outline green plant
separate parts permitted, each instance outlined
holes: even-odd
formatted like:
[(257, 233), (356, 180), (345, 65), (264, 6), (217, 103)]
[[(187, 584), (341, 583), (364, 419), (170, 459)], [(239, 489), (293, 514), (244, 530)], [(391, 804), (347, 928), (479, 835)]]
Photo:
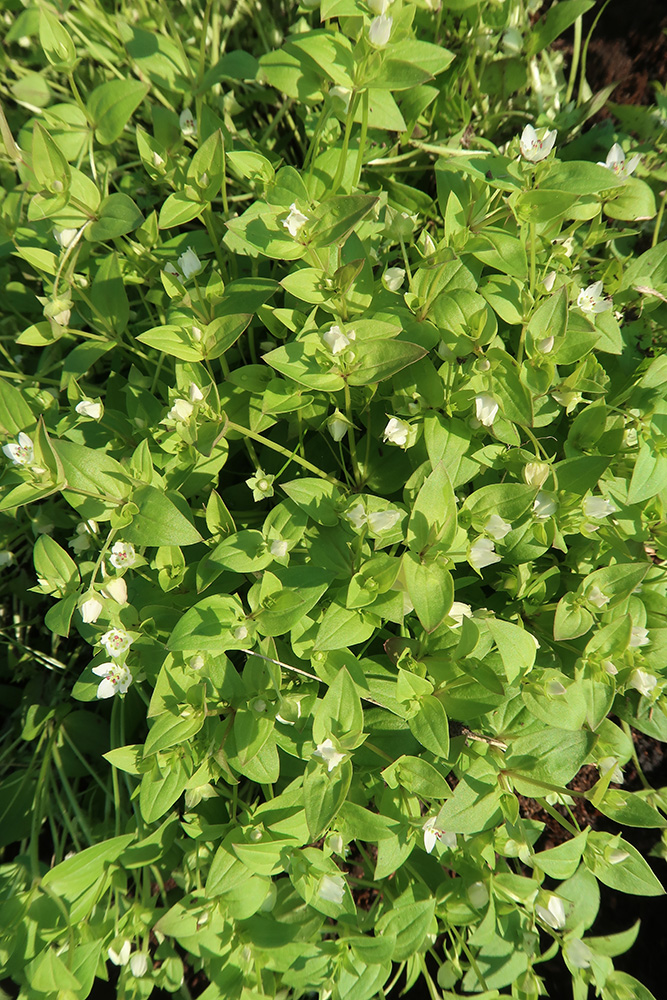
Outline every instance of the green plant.
[[(431, 996), (544, 996), (539, 964), (560, 951), (571, 973), (574, 1000), (651, 996), (612, 963), (637, 934), (589, 935), (599, 906), (599, 884), (641, 895), (661, 894), (661, 884), (620, 827), (665, 827), (665, 790), (613, 788), (635, 752), (630, 728), (667, 741), (664, 703), (666, 418), (667, 363), (659, 351), (667, 278), (667, 243), (640, 252), (641, 223), (656, 217), (655, 193), (642, 176), (570, 154), (596, 101), (557, 104), (564, 81), (547, 46), (591, 4), (568, 0), (555, 6), (526, 44), (523, 4), (326, 1), (318, 11), (182, 6), (147, 3), (112, 14), (102, 5), (28, 6), (6, 35), (5, 75), (22, 110), (3, 116), (3, 275), (7, 292), (0, 405), (5, 459), (0, 506), (14, 616), (1, 630), (10, 660), (4, 690), (14, 709), (3, 764), (3, 843), (0, 966), (26, 997), (84, 998), (114, 964), (120, 996), (147, 997), (155, 986), (184, 992), (184, 973), (204, 972), (207, 998), (318, 995), (364, 1000), (424, 978)], [(590, 829), (579, 820), (579, 799), (620, 825), (616, 834)], [(563, 828), (562, 844), (543, 848), (544, 821), (527, 817), (529, 801)], [(479, 53), (479, 34), (506, 39), (502, 54)], [(24, 63), (13, 53), (23, 38), (39, 40)], [(590, 787), (568, 787), (586, 766)]]

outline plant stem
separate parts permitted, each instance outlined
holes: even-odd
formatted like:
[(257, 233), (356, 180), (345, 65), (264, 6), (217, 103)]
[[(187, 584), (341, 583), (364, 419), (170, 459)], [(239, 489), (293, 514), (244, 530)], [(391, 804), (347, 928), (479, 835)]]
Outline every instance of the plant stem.
[(330, 474), (323, 471), (313, 464), (263, 435), (257, 433), (239, 424), (231, 421), (227, 423), (227, 430), (235, 431), (243, 436), (249, 437), (253, 440), (286, 457), (290, 457), (291, 460), (312, 472), (318, 476), (338, 486), (344, 485)]
[(582, 30), (582, 17), (581, 15), (574, 21), (574, 33), (572, 59), (569, 78), (564, 102), (565, 106), (571, 101), (574, 90), (581, 52)]
[(345, 381), (344, 389), (345, 403), (345, 410), (348, 423), (348, 428), (347, 432), (351, 458), (352, 462), (352, 467), (355, 483), (358, 485), (360, 481), (360, 473), (356, 448), (356, 442), (353, 421), (353, 416), (351, 402), (351, 395), (348, 383)]

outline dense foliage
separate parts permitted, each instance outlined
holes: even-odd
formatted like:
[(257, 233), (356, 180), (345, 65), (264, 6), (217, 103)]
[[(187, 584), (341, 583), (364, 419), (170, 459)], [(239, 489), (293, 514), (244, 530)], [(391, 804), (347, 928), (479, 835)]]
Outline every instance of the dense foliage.
[[(595, 933), (601, 884), (619, 892), (657, 896), (663, 888), (622, 827), (666, 827), (667, 789), (624, 789), (623, 766), (637, 763), (632, 730), (667, 742), (667, 535), (667, 365), (661, 335), (667, 313), (667, 243), (659, 241), (664, 205), (664, 107), (644, 110), (634, 136), (589, 122), (610, 95), (588, 89), (582, 18), (593, 0), (561, 0), (544, 13), (522, 0), (324, 0), (309, 4), (138, 0), (5, 5), (0, 223), (2, 496), (2, 698), (9, 710), (0, 753), (0, 973), (28, 1000), (85, 1000), (98, 979), (112, 978), (119, 997), (147, 998), (155, 988), (213, 998), (301, 997), (367, 1000), (420, 980), (432, 998), (546, 995), (540, 965), (560, 952), (571, 975), (574, 1000), (647, 1000), (651, 993), (612, 962), (634, 942), (639, 927), (607, 937)], [(574, 53), (567, 75), (552, 42), (573, 25)], [(581, 823), (580, 799), (611, 821), (603, 831)], [(563, 830), (558, 843), (543, 837), (548, 816)]]

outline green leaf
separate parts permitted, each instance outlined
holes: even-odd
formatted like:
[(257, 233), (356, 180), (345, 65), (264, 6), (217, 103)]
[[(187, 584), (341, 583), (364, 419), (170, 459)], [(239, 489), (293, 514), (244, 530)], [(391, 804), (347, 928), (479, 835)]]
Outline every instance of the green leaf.
[(338, 672), (333, 682), (329, 687), (322, 701), (318, 703), (313, 720), (313, 740), (319, 744), (332, 735), (339, 739), (348, 735), (355, 735), (363, 730), (363, 712), (359, 695), (347, 669), (343, 667)]
[(201, 361), (204, 356), (201, 342), (194, 341), (191, 332), (173, 325), (166, 325), (152, 328), (136, 337), (137, 341), (155, 349), (183, 361)]
[(441, 623), (451, 608), (454, 597), (454, 584), (451, 574), (437, 562), (423, 562), (415, 552), (406, 552), (403, 556), (402, 565), (408, 593), (420, 622), (427, 632), (433, 632)]
[(189, 707), (178, 715), (167, 713), (160, 715), (153, 723), (147, 737), (144, 747), (144, 759), (150, 755), (188, 741), (202, 728), (205, 720), (204, 714)]
[(235, 596), (221, 595), (212, 595), (195, 604), (180, 619), (173, 630), (167, 643), (167, 648), (171, 650), (220, 653), (228, 649), (243, 648), (249, 639), (235, 640), (232, 634), (232, 629), (244, 620), (245, 616), (241, 603)]
[(519, 736), (510, 741), (505, 760), (505, 769), (510, 774), (516, 791), (520, 794), (532, 796), (541, 796), (553, 790), (564, 787), (574, 776), (585, 762), (597, 740), (595, 734), (583, 731), (571, 731), (540, 727), (538, 731)]
[(135, 80), (113, 80), (96, 87), (88, 97), (87, 107), (97, 141), (103, 145), (111, 145), (119, 138), (134, 112), (150, 89), (148, 85)]
[(352, 778), (353, 770), (351, 761), (347, 760), (340, 763), (331, 773), (317, 762), (310, 761), (306, 769), (303, 784), (303, 799), (308, 827), (312, 840), (317, 840), (326, 833), (343, 803), (345, 802)]
[(569, 458), (555, 464), (554, 469), (557, 476), (558, 489), (581, 497), (587, 492), (595, 488), (610, 462), (610, 458), (606, 456), (592, 456)]
[(639, 451), (629, 488), (627, 500), (628, 504), (636, 504), (650, 499), (663, 491), (667, 485), (667, 455), (657, 451), (651, 442), (641, 442)]
[(347, 238), (361, 221), (370, 213), (377, 203), (377, 197), (369, 195), (332, 196), (322, 202), (314, 214), (309, 233), (309, 242), (315, 248), (326, 248), (344, 243)]
[(570, 640), (586, 634), (593, 624), (593, 616), (583, 605), (580, 596), (573, 594), (566, 594), (559, 601), (556, 610), (553, 630), (555, 639), (560, 642)]
[(92, 242), (104, 242), (114, 239), (132, 232), (142, 224), (144, 219), (142, 214), (133, 200), (127, 195), (120, 193), (114, 193), (107, 196), (101, 203), (97, 212), (97, 219), (90, 224), (84, 231), (85, 239)]
[(15, 387), (5, 380), (0, 378), (0, 431), (8, 436), (15, 437), (22, 431), (31, 432), (36, 425), (36, 419), (31, 409), (20, 390)]
[(641, 896), (656, 896), (664, 894), (665, 890), (645, 859), (632, 845), (623, 839), (601, 832), (591, 832), (584, 856), (585, 864), (603, 884), (619, 891)]
[(433, 695), (428, 695), (420, 699), (418, 712), (408, 720), (410, 730), (419, 743), (436, 756), (446, 759), (449, 754), (449, 725), (447, 715), (441, 701)]
[(131, 487), (125, 470), (116, 460), (101, 451), (93, 449), (65, 440), (53, 440), (53, 449), (61, 462), (68, 490), (104, 501), (100, 508), (100, 513), (104, 512), (107, 504), (118, 505), (128, 497)]
[(181, 758), (171, 755), (168, 764), (164, 763), (161, 770), (156, 757), (150, 771), (143, 774), (140, 787), (139, 804), (142, 816), (146, 823), (152, 823), (165, 814), (178, 799), (185, 789), (189, 776)]
[(391, 765), (382, 771), (383, 778), (388, 785), (393, 788), (399, 785), (409, 792), (422, 798), (428, 798), (441, 799), (446, 798), (451, 794), (451, 790), (442, 774), (431, 764), (419, 757), (402, 755)]
[(367, 641), (375, 631), (375, 625), (358, 610), (345, 608), (333, 602), (325, 612), (320, 623), (315, 639), (315, 649), (322, 651), (343, 649)]
[(437, 542), (440, 550), (447, 551), (456, 536), (457, 522), (456, 503), (452, 486), (444, 462), (438, 462), (425, 480), (416, 498), (408, 526), (407, 543), (413, 553), (422, 553)]
[(479, 777), (471, 770), (463, 775), (450, 798), (444, 803), (437, 817), (436, 824), (439, 829), (465, 834), (479, 833), (496, 825), (502, 816), (501, 801), (501, 792), (496, 780), (486, 775)]
[(69, 165), (60, 149), (45, 129), (38, 121), (33, 125), (32, 146), (32, 163), (35, 176), (41, 187), (58, 194), (66, 192), (70, 184), (70, 170)]
[(125, 850), (135, 838), (135, 834), (127, 834), (109, 839), (77, 853), (47, 871), (42, 880), (44, 884), (67, 903), (72, 903), (88, 889), (95, 884), (99, 877), (104, 874), (108, 867), (119, 859)]
[(348, 367), (347, 382), (353, 386), (361, 386), (370, 385), (389, 378), (393, 375), (424, 357), (427, 351), (419, 345), (397, 340), (378, 340), (354, 345), (354, 359)]
[(580, 17), (594, 6), (594, 0), (566, 0), (549, 9), (545, 17), (534, 25), (528, 37), (527, 49), (529, 56), (534, 56), (547, 47), (561, 35)]
[(586, 829), (579, 834), (553, 848), (536, 853), (532, 857), (532, 861), (537, 868), (554, 879), (569, 879), (576, 871), (587, 842), (589, 830)]
[(405, 961), (417, 953), (424, 941), (434, 915), (436, 902), (434, 897), (415, 901), (411, 897), (416, 890), (409, 889), (394, 901), (392, 907), (379, 918), (376, 925), (376, 933), (383, 936), (388, 935), (396, 938), (392, 956), (393, 961)]
[(514, 624), (495, 618), (488, 617), (483, 621), (491, 635), (501, 656), (508, 681), (512, 683), (523, 674), (527, 674), (532, 668), (535, 662), (537, 648), (531, 634), (524, 629)]
[(293, 501), (307, 513), (310, 518), (320, 524), (332, 526), (338, 524), (339, 517), (335, 506), (341, 498), (339, 491), (334, 485), (320, 479), (304, 477), (285, 484), (281, 484), (282, 488)]
[(158, 223), (160, 229), (168, 229), (183, 225), (199, 216), (206, 206), (200, 200), (194, 200), (181, 190), (169, 195), (161, 206)]
[(667, 824), (667, 820), (645, 799), (641, 793), (635, 793), (619, 789), (607, 789), (602, 799), (596, 802), (596, 808), (604, 815), (618, 823), (628, 826), (647, 828), (664, 828)]
[(124, 540), (140, 545), (160, 546), (165, 545), (188, 546), (202, 541), (202, 537), (193, 524), (187, 503), (177, 492), (164, 492), (148, 485), (135, 488), (131, 498), (134, 504), (139, 508), (139, 512), (132, 517), (132, 522), (123, 529)]
[(49, 63), (60, 70), (72, 69), (76, 60), (76, 49), (69, 33), (65, 27), (55, 15), (47, 8), (41, 7), (39, 11), (39, 38), (40, 44)]
[(108, 322), (111, 329), (117, 334), (121, 333), (126, 329), (129, 318), (129, 302), (125, 289), (117, 253), (112, 253), (103, 259), (97, 271), (90, 293), (91, 300), (95, 308)]

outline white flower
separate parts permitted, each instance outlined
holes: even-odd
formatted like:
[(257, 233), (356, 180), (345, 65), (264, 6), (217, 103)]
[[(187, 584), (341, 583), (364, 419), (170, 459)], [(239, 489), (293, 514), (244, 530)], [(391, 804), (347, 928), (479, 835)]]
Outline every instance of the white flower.
[(476, 419), (483, 425), (487, 427), (492, 425), (497, 415), (499, 409), (499, 405), (489, 394), (482, 394), (475, 397)]
[(77, 554), (88, 550), (92, 544), (92, 536), (96, 534), (98, 529), (97, 523), (94, 520), (90, 519), (77, 525), (74, 539), (69, 542), (68, 546)]
[(384, 15), (392, 2), (392, 0), (367, 0), (368, 7), (372, 14), (379, 16)]
[(145, 975), (148, 969), (148, 956), (142, 952), (137, 952), (131, 956), (129, 963), (131, 972), (134, 977), (139, 978)]
[(489, 535), (496, 540), (502, 540), (512, 529), (512, 525), (504, 520), (500, 515), (492, 514), (484, 526), (484, 531)]
[(331, 352), (335, 355), (339, 354), (349, 346), (351, 342), (355, 340), (356, 335), (353, 329), (346, 335), (338, 325), (332, 325), (327, 332), (322, 335), (322, 339)]
[(610, 599), (597, 585), (593, 585), (585, 596), (587, 601), (600, 609), (604, 608), (609, 603)]
[(189, 109), (184, 109), (179, 116), (179, 125), (183, 136), (193, 136), (197, 134), (197, 124), (196, 120)]
[(128, 650), (133, 640), (127, 632), (121, 629), (113, 628), (103, 634), (99, 641), (104, 648), (107, 654), (115, 658), (121, 655)]
[(165, 160), (158, 153), (154, 151), (153, 154), (153, 163), (154, 167), (159, 168), (165, 164)]
[(333, 102), (342, 102), (344, 112), (347, 114), (349, 108), (352, 92), (349, 88), (337, 85), (334, 86), (329, 89), (329, 95)]
[(71, 309), (67, 304), (63, 304), (62, 300), (57, 300), (52, 303), (52, 308), (50, 312), (45, 311), (45, 315), (51, 319), (56, 325), (64, 327), (68, 325), (71, 315)]
[(605, 672), (612, 676), (617, 675), (618, 673), (618, 669), (611, 660), (601, 660), (601, 665)]
[(102, 594), (106, 597), (112, 599), (119, 604), (124, 604), (127, 600), (127, 585), (122, 577), (108, 579), (102, 589)]
[(327, 419), (327, 429), (333, 440), (337, 442), (341, 441), (347, 432), (349, 425), (347, 420), (338, 409)]
[(299, 232), (308, 221), (308, 217), (299, 211), (294, 201), (290, 206), (289, 213), (286, 219), (281, 224), (285, 227), (293, 238), (297, 237)]
[(4, 445), (2, 449), (5, 455), (11, 460), (13, 464), (21, 466), (27, 466), (32, 464), (34, 459), (34, 451), (32, 441), (28, 435), (23, 432), (19, 432), (17, 443), (12, 443)]
[(550, 271), (546, 276), (543, 281), (544, 288), (547, 292), (551, 292), (553, 288), (557, 274), (556, 275), (556, 271)]
[(382, 48), (386, 46), (389, 41), (391, 33), (393, 20), (390, 16), (382, 15), (374, 18), (371, 23), (368, 32), (368, 38), (371, 44), (376, 48)]
[(388, 422), (384, 430), (383, 437), (383, 441), (405, 448), (408, 442), (411, 426), (406, 422), (396, 417), (391, 417)]
[(529, 462), (523, 469), (523, 477), (525, 482), (530, 486), (537, 487), (541, 487), (549, 476), (550, 469), (547, 464), (539, 462)]
[(577, 305), (584, 313), (595, 314), (604, 312), (610, 310), (612, 306), (611, 298), (603, 296), (603, 285), (602, 281), (597, 281), (587, 287), (579, 292), (577, 300)]
[(650, 697), (657, 685), (657, 678), (653, 675), (640, 669), (636, 669), (631, 676), (629, 682), (631, 687), (640, 692), (643, 696)]
[(117, 952), (113, 947), (109, 947), (108, 952), (108, 956), (112, 963), (118, 966), (123, 966), (127, 964), (129, 960), (131, 951), (131, 941), (125, 940), (120, 948)]
[(546, 908), (538, 904), (535, 907), (536, 915), (545, 923), (552, 928), (557, 930), (561, 929), (565, 926), (566, 920), (565, 909), (563, 901), (560, 897), (551, 894)]
[(424, 845), (426, 852), (430, 854), (433, 851), (436, 841), (441, 839), (442, 832), (437, 826), (437, 817), (430, 817), (423, 825), (423, 831)]
[(84, 622), (89, 623), (95, 622), (103, 609), (103, 603), (96, 596), (91, 596), (80, 605), (79, 606), (79, 611)]
[(57, 243), (64, 249), (68, 249), (76, 239), (78, 231), (76, 228), (67, 228), (60, 230), (54, 228), (53, 235)]
[(618, 849), (613, 849), (606, 855), (608, 862), (614, 865), (621, 863), (629, 857), (629, 852), (616, 848)]
[(382, 282), (385, 288), (391, 292), (395, 292), (399, 290), (403, 284), (406, 274), (405, 268), (397, 267), (390, 267), (385, 272), (382, 278)]
[(632, 626), (631, 636), (629, 644), (630, 647), (641, 647), (649, 644), (650, 640), (648, 637), (648, 629), (637, 626)]
[(122, 664), (111, 662), (106, 662), (91, 669), (94, 674), (103, 678), (97, 689), (97, 699), (104, 699), (112, 697), (117, 693), (125, 695), (132, 681), (132, 675), (128, 667)]
[(113, 544), (109, 558), (109, 562), (117, 569), (122, 569), (133, 564), (136, 558), (134, 546), (130, 543), (119, 541)]
[(247, 626), (241, 625), (233, 630), (232, 635), (235, 641), (241, 641), (245, 640), (248, 636), (249, 632)]
[(273, 540), (270, 546), (270, 553), (274, 556), (280, 558), (284, 557), (288, 551), (288, 542), (284, 540)]
[(381, 533), (389, 530), (394, 527), (396, 523), (400, 520), (401, 516), (400, 512), (396, 511), (387, 510), (369, 514), (367, 519), (369, 527), (374, 533)]
[(555, 339), (552, 335), (539, 341), (537, 345), (538, 350), (543, 354), (548, 354), (553, 350)]
[(189, 662), (189, 665), (192, 670), (198, 671), (202, 669), (205, 663), (204, 657), (199, 654), (197, 654), (191, 658)]
[(533, 504), (533, 508), (534, 516), (541, 520), (546, 519), (554, 515), (557, 509), (557, 502), (545, 492), (539, 492)]
[(572, 412), (579, 403), (583, 401), (583, 397), (580, 392), (567, 390), (554, 390), (551, 394), (556, 401), (561, 405), (565, 407), (568, 414)]
[(613, 757), (605, 757), (598, 762), (598, 767), (601, 775), (606, 775), (609, 771), (613, 771), (611, 780), (618, 784), (623, 784), (624, 779), (622, 770), (618, 765), (618, 760)]
[(462, 602), (455, 601), (448, 613), (448, 617), (453, 618), (456, 624), (451, 627), (460, 627), (464, 617), (472, 617), (472, 609), (470, 605)]
[(177, 263), (185, 279), (187, 280), (199, 273), (202, 269), (203, 265), (193, 249), (189, 247), (177, 258)]
[(350, 521), (357, 531), (367, 522), (367, 516), (363, 505), (360, 501), (344, 515)]
[(203, 394), (198, 386), (194, 382), (190, 384), (188, 393), (190, 402), (194, 403), (202, 401), (204, 398)]
[(0, 551), (0, 568), (3, 568), (13, 562), (14, 556), (12, 552), (5, 550)]
[(87, 399), (82, 400), (76, 405), (75, 410), (79, 415), (98, 421), (103, 413), (103, 404)]
[(332, 851), (340, 856), (344, 856), (345, 845), (341, 833), (332, 833), (329, 838), (329, 845)]
[(588, 497), (583, 502), (582, 506), (585, 517), (597, 519), (602, 519), (618, 510), (614, 503), (603, 497)]
[(167, 419), (173, 420), (177, 422), (183, 422), (189, 420), (193, 412), (194, 408), (193, 404), (188, 400), (179, 398), (175, 400), (167, 415)]
[(639, 154), (634, 155), (630, 160), (626, 162), (625, 154), (620, 144), (614, 143), (611, 148), (604, 163), (598, 162), (598, 165), (606, 167), (619, 177), (626, 178), (632, 174), (638, 165), (641, 159)]
[(254, 502), (259, 502), (274, 495), (273, 483), (276, 476), (266, 474), (259, 468), (254, 476), (245, 481), (247, 486), (252, 490)]
[(470, 548), (468, 559), (473, 568), (479, 571), (485, 567), (501, 561), (501, 557), (496, 553), (494, 543), (488, 538), (478, 537)]
[(170, 261), (165, 264), (163, 272), (180, 279), (182, 277), (181, 274), (174, 264)]
[(532, 125), (527, 124), (524, 129), (520, 138), (520, 148), (522, 156), (530, 162), (538, 162), (546, 158), (553, 148), (557, 135), (556, 130), (550, 130), (546, 129), (542, 130), (542, 137), (538, 139), (538, 134)]
[(345, 883), (342, 876), (331, 876), (324, 874), (319, 884), (318, 895), (322, 900), (334, 903), (340, 905), (343, 901), (345, 893)]
[(565, 942), (565, 954), (571, 966), (582, 969), (586, 969), (591, 966), (593, 958), (593, 954), (590, 948), (581, 940), (577, 939)]
[(345, 758), (345, 754), (336, 750), (330, 738), (328, 738), (318, 745), (313, 755), (321, 758), (327, 765), (327, 770), (329, 773), (337, 767)]

